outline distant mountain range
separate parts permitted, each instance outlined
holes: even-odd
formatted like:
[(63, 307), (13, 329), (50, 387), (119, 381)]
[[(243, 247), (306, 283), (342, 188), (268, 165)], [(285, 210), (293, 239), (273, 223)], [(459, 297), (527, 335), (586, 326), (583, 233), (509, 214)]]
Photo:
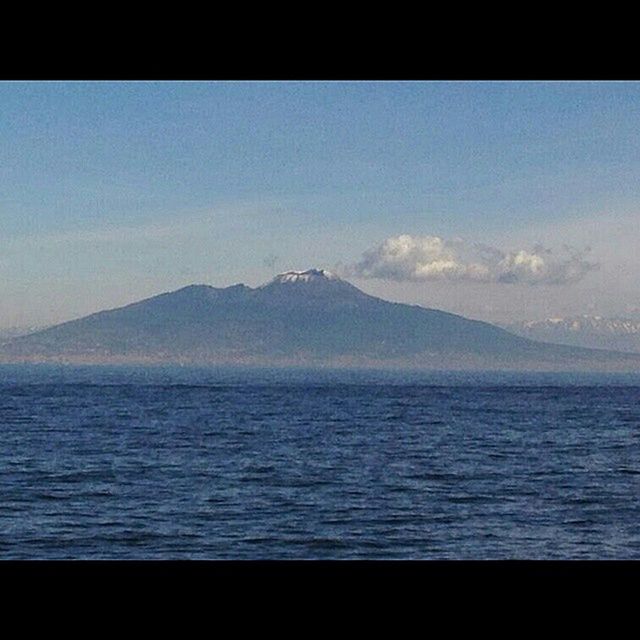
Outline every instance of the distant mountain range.
[(386, 301), (369, 295), (324, 269), (284, 272), (262, 287), (254, 288), (239, 284), (222, 289), (204, 285), (193, 285), (112, 310), (104, 311), (13, 339), (0, 347), (0, 362), (132, 363), (164, 363), (393, 367), (429, 368), (608, 369), (640, 370), (640, 356), (536, 342), (493, 325), (437, 310)]
[(606, 349), (640, 353), (640, 321), (627, 318), (605, 318), (598, 316), (581, 315), (563, 318), (553, 318), (537, 321), (525, 321), (500, 325), (504, 328), (516, 334), (535, 340), (592, 348)]

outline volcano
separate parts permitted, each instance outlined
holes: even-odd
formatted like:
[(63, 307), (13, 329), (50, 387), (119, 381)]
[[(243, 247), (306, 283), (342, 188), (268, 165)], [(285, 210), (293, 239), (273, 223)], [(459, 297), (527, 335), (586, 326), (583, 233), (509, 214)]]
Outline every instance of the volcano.
[(587, 369), (640, 370), (640, 355), (543, 343), (521, 337), (488, 323), (421, 306), (395, 303), (371, 296), (326, 269), (284, 272), (258, 288), (238, 284), (221, 289), (206, 285), (192, 285), (111, 310), (107, 310), (10, 340), (0, 347), (1, 362), (246, 364), (264, 366), (297, 365), (319, 366), (396, 367), (440, 369)]

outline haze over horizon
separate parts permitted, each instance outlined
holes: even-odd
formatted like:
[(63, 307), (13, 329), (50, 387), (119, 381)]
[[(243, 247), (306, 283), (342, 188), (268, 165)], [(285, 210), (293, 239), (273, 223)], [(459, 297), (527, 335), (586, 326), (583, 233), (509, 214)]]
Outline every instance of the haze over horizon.
[(0, 328), (53, 324), (199, 282), (222, 288), (238, 282), (257, 287), (284, 270), (316, 268), (332, 269), (367, 293), (389, 300), (417, 304), (491, 322), (501, 322), (569, 315), (637, 316), (640, 309), (638, 231), (640, 196), (640, 83), (387, 82), (187, 83), (55, 83), (1, 83), (0, 172), (0, 269), (2, 273)]

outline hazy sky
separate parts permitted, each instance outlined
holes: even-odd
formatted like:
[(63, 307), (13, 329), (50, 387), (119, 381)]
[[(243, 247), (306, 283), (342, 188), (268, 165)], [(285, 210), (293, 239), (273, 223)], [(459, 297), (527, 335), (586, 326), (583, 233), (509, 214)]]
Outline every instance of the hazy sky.
[(342, 83), (0, 83), (0, 327), (47, 324), (68, 319), (193, 283), (259, 285), (280, 271), (316, 267), (334, 268), (363, 290), (385, 298), (435, 307), (490, 321), (539, 318), (580, 313), (637, 316), (640, 310), (640, 83)]

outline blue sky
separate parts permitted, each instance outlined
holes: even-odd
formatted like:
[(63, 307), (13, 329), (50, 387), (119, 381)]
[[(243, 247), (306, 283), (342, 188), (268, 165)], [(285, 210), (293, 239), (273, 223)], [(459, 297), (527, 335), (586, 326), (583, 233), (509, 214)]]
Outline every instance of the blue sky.
[(363, 256), (394, 236), (461, 238), (468, 244), (485, 243), (507, 255), (541, 243), (557, 252), (565, 243), (580, 250), (590, 246), (589, 259), (598, 266), (568, 284), (475, 282), (453, 277), (387, 279), (352, 269), (354, 283), (375, 295), (442, 308), (489, 320), (571, 313), (629, 314), (640, 302), (635, 280), (638, 206), (640, 202), (640, 83), (318, 83), (0, 83), (0, 326), (56, 322), (194, 282), (224, 286), (238, 282), (257, 285), (284, 269), (357, 265)]

